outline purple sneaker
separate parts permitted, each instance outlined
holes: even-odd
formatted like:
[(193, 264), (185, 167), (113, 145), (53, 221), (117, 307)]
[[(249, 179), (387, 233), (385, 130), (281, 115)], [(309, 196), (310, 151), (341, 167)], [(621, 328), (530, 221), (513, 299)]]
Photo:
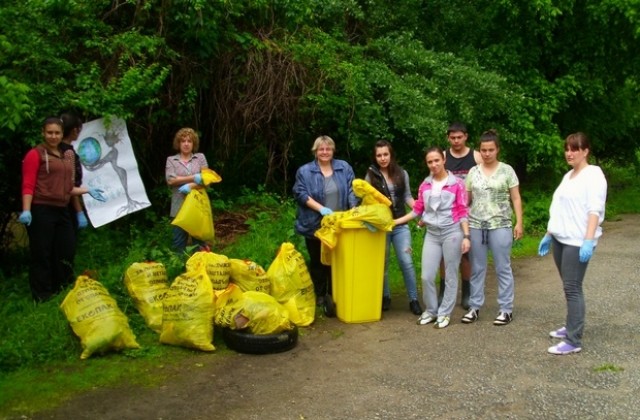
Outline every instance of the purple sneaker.
[(567, 337), (567, 332), (566, 327), (562, 326), (560, 329), (552, 331), (549, 334), (550, 337), (553, 338), (563, 339)]
[(577, 353), (581, 351), (581, 347), (576, 347), (563, 341), (554, 346), (548, 348), (548, 353), (556, 355), (565, 355), (573, 353)]

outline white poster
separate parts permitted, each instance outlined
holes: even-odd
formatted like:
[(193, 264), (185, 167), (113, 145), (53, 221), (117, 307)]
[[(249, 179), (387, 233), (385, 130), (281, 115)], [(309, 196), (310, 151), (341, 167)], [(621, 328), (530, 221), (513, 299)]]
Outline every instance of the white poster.
[(109, 126), (105, 126), (105, 118), (83, 123), (82, 131), (73, 145), (80, 158), (83, 169), (82, 186), (102, 189), (107, 201), (102, 203), (94, 199), (87, 193), (82, 196), (91, 223), (96, 228), (102, 226), (126, 215), (150, 206), (149, 200), (139, 174), (137, 164), (124, 120), (117, 118), (111, 118)]

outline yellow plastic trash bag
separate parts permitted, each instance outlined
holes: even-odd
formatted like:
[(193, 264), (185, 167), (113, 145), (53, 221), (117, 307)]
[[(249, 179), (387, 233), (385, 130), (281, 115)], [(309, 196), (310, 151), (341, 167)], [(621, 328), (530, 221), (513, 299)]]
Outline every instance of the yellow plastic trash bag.
[(273, 296), (260, 292), (249, 291), (243, 293), (244, 297), (244, 305), (242, 313), (248, 320), (247, 327), (253, 334), (260, 335), (276, 334), (285, 331), (292, 330), (294, 326), (290, 321), (288, 312), (284, 306), (277, 302)]
[(362, 205), (346, 211), (336, 212), (324, 217), (321, 222), (321, 227), (313, 234), (323, 242), (321, 243), (331, 249), (336, 246), (339, 233), (345, 228), (365, 228), (364, 221), (381, 231), (390, 231), (394, 228), (394, 223), (390, 207), (384, 204), (372, 204), (368, 205)]
[(286, 242), (281, 245), (277, 255), (267, 271), (267, 276), (271, 283), (271, 295), (288, 310), (290, 321), (299, 326), (307, 326), (314, 322), (315, 314), (315, 294), (313, 284), (303, 256), (297, 251), (292, 243)]
[(368, 182), (362, 179), (355, 179), (352, 183), (352, 187), (355, 195), (362, 199), (361, 205), (379, 204), (383, 204), (387, 206), (391, 206), (391, 201)]
[(205, 351), (215, 351), (213, 344), (213, 320), (214, 308), (212, 287), (203, 265), (199, 265), (196, 269), (178, 276), (171, 285), (163, 302), (163, 318), (160, 342), (166, 344), (193, 348)]
[(382, 231), (391, 231), (394, 226), (393, 218), (390, 207), (392, 203), (389, 199), (364, 180), (360, 179), (355, 179), (352, 183), (354, 194), (362, 199), (361, 205), (347, 211), (341, 212), (336, 212), (324, 217), (321, 222), (321, 227), (313, 234), (322, 241), (321, 252), (321, 262), (326, 265), (331, 265), (331, 251), (335, 248), (341, 231), (346, 228), (363, 228), (372, 227)]
[(207, 186), (213, 183), (218, 183), (222, 181), (222, 178), (213, 170), (209, 168), (205, 168), (201, 170), (201, 174), (204, 187), (205, 186)]
[(271, 288), (271, 284), (266, 272), (261, 266), (254, 262), (249, 260), (235, 259), (230, 259), (230, 281), (238, 286), (243, 291), (255, 291), (270, 294)]
[(67, 295), (63, 301), (61, 307), (75, 335), (80, 338), (82, 347), (81, 359), (86, 359), (95, 353), (100, 353), (110, 350), (136, 349), (140, 347), (134, 335), (129, 326), (127, 318), (118, 307), (116, 302), (109, 294), (107, 290), (102, 284), (95, 280), (83, 275), (78, 277), (73, 288)]
[(212, 211), (209, 198), (204, 188), (195, 189), (194, 187), (187, 195), (178, 213), (171, 224), (180, 227), (193, 237), (208, 242), (214, 241), (214, 228), (212, 215)]
[(227, 256), (205, 251), (200, 251), (193, 254), (186, 262), (186, 268), (187, 272), (195, 270), (198, 265), (204, 265), (208, 276), (214, 290), (223, 290), (228, 286), (230, 273), (231, 271), (229, 259)]
[(214, 322), (216, 326), (224, 328), (229, 328), (233, 330), (245, 328), (248, 320), (242, 313), (244, 306), (244, 296), (243, 291), (236, 285), (231, 282), (225, 290), (214, 292)]
[(163, 264), (158, 262), (143, 262), (141, 263), (134, 263), (125, 271), (124, 282), (125, 286), (137, 309), (143, 317), (147, 326), (153, 330), (159, 333), (161, 332), (163, 312), (163, 307), (162, 302), (169, 288), (167, 277), (166, 270)]

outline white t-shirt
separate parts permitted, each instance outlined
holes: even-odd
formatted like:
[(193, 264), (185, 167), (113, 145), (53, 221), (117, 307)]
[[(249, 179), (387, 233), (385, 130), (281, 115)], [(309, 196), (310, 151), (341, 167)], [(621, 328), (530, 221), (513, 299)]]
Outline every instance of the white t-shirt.
[(596, 244), (598, 239), (602, 234), (601, 224), (604, 219), (607, 190), (607, 182), (600, 166), (588, 165), (581, 170), (575, 177), (571, 179), (574, 169), (565, 174), (560, 184), (554, 192), (550, 210), (550, 217), (547, 229), (558, 241), (566, 245), (581, 246), (585, 238), (589, 214), (597, 214), (599, 218), (599, 224), (595, 233)]

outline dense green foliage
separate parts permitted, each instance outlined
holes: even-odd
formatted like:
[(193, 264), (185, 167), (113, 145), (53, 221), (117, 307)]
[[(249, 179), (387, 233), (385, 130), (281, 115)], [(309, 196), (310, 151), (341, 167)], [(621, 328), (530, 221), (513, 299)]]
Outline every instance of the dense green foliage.
[[(166, 209), (166, 196), (154, 190), (163, 185), (163, 166), (174, 132), (182, 126), (194, 126), (203, 136), (202, 150), (225, 181), (219, 188), (227, 195), (241, 187), (262, 185), (281, 194), (289, 192), (293, 171), (309, 158), (310, 143), (321, 132), (337, 139), (339, 156), (347, 158), (361, 175), (369, 163), (371, 143), (381, 137), (393, 139), (403, 165), (422, 171), (422, 151), (426, 146), (443, 143), (445, 126), (454, 119), (468, 123), (472, 140), (488, 127), (498, 128), (504, 140), (503, 158), (513, 165), (524, 182), (550, 171), (560, 171), (560, 138), (572, 131), (585, 130), (595, 139), (594, 152), (600, 158), (629, 160), (639, 144), (638, 46), (640, 6), (639, 0), (518, 0), (482, 1), (402, 0), (392, 3), (380, 0), (282, 0), (230, 1), (179, 0), (170, 2), (29, 0), (22, 2), (1, 1), (0, 7), (0, 126), (3, 130), (0, 172), (19, 175), (20, 158), (29, 146), (39, 141), (40, 122), (46, 116), (75, 108), (88, 120), (112, 114), (126, 119), (144, 180), (160, 210)], [(0, 186), (3, 202), (0, 206), (0, 230), (5, 238), (12, 213), (20, 209), (18, 176)]]

